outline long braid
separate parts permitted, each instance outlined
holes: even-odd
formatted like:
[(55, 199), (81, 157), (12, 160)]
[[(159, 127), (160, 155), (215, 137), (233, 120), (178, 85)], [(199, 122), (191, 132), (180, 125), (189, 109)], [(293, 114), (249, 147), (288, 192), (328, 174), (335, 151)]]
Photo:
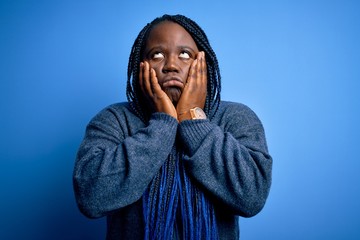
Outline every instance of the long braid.
[(177, 23), (186, 29), (192, 37), (197, 45), (200, 51), (204, 51), (206, 58), (208, 83), (207, 88), (207, 95), (204, 109), (210, 120), (211, 120), (216, 113), (220, 103), (221, 79), (220, 70), (216, 55), (211, 46), (205, 33), (197, 23), (187, 17), (180, 15), (164, 15), (161, 17), (157, 18), (143, 28), (135, 40), (129, 58), (127, 78), (127, 97), (129, 102), (132, 102), (132, 107), (135, 112), (144, 122), (148, 119), (149, 111), (146, 103), (143, 98), (139, 84), (138, 78), (139, 72), (139, 68), (148, 35), (154, 26), (163, 21), (171, 21)]
[(138, 79), (139, 71), (139, 66), (141, 61), (143, 49), (146, 43), (146, 38), (149, 32), (151, 25), (147, 24), (141, 31), (133, 44), (129, 58), (128, 68), (127, 75), (127, 87), (126, 92), (128, 100), (131, 104), (132, 108), (139, 117), (145, 122), (146, 120), (146, 109), (144, 109), (145, 106), (141, 92)]
[(176, 15), (174, 16), (170, 16), (171, 20), (179, 24), (187, 30), (193, 38), (197, 45), (200, 50), (205, 52), (206, 59), (206, 63), (208, 67), (207, 73), (208, 77), (208, 92), (205, 105), (205, 111), (210, 118), (211, 119), (215, 114), (218, 108), (220, 101), (221, 82), (221, 78), (220, 71), (216, 55), (212, 48), (204, 31), (200, 27), (199, 25), (192, 20), (184, 16), (180, 15)]
[[(218, 237), (215, 213), (214, 208), (212, 204), (201, 190), (194, 184), (187, 174), (183, 165), (183, 155), (175, 145), (167, 159), (150, 184), (143, 196), (143, 208), (145, 224), (145, 239), (172, 239), (175, 231), (184, 239), (217, 239)], [(221, 77), (218, 62), (215, 54), (204, 31), (193, 20), (181, 15), (164, 15), (154, 20), (143, 28), (135, 40), (130, 53), (127, 76), (127, 85), (126, 92), (128, 100), (132, 109), (145, 124), (150, 118), (150, 112), (139, 85), (139, 77), (140, 65), (148, 36), (154, 26), (163, 21), (172, 21), (182, 26), (191, 35), (200, 51), (204, 51), (206, 59), (208, 84), (207, 85), (207, 94), (204, 110), (211, 121), (217, 111), (220, 103)], [(177, 213), (181, 216), (180, 223), (177, 219)]]

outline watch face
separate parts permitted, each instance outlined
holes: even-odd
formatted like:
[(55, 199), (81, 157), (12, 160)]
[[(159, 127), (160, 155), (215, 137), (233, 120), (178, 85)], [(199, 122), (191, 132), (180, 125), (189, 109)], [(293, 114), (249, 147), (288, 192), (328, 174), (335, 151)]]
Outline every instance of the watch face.
[(195, 113), (195, 118), (198, 119), (206, 119), (206, 115), (204, 111), (200, 108), (198, 107), (197, 107), (194, 109)]

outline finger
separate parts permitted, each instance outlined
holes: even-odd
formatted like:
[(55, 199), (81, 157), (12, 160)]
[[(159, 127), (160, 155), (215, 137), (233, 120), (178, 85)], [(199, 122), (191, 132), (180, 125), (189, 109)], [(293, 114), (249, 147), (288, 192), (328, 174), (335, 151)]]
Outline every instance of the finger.
[(198, 61), (197, 61), (195, 77), (195, 82), (197, 85), (202, 83), (202, 79), (203, 75), (202, 70), (203, 72), (203, 52), (199, 52), (197, 58)]
[(197, 93), (201, 95), (202, 97), (205, 93), (206, 94), (207, 85), (206, 70), (206, 66), (205, 55), (203, 51), (200, 51), (198, 55), (199, 60), (196, 73), (196, 81), (194, 81)]
[(144, 88), (148, 96), (149, 95), (151, 98), (153, 95), (151, 88), (150, 79), (150, 78), (149, 74), (150, 76), (149, 64), (146, 60), (144, 63), (144, 69), (143, 73), (144, 79)]
[(201, 65), (202, 73), (202, 79), (203, 83), (205, 83), (206, 85), (207, 81), (207, 67), (205, 55), (205, 52), (202, 52), (203, 54)]
[(190, 68), (187, 80), (185, 87), (191, 83), (194, 78), (196, 78), (196, 74), (197, 70), (196, 68), (198, 64), (196, 63), (198, 63), (198, 59), (195, 59), (192, 63)]
[(201, 62), (201, 73), (204, 74), (206, 66), (205, 55), (204, 51), (203, 53), (202, 51)]
[(202, 76), (203, 58), (203, 52), (199, 52), (199, 58), (198, 62), (199, 62), (197, 66), (197, 80), (200, 81)]
[(159, 94), (159, 91), (163, 91), (162, 90), (159, 84), (158, 85), (158, 80), (156, 76), (156, 71), (152, 68), (151, 67), (150, 74), (150, 80), (152, 92), (155, 94)]

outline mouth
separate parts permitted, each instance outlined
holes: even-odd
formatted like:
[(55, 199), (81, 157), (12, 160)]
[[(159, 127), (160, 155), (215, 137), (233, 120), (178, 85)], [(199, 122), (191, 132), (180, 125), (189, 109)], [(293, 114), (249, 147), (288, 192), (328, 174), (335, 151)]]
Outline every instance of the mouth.
[(183, 89), (182, 88), (184, 87), (184, 83), (183, 82), (180, 78), (176, 77), (170, 77), (168, 78), (167, 78), (163, 81), (162, 86), (164, 88), (169, 88), (174, 87)]

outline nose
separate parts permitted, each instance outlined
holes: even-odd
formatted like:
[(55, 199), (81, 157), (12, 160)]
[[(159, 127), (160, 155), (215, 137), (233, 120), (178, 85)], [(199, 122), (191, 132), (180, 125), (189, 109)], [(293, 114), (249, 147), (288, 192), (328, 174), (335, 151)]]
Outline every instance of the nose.
[(177, 57), (172, 55), (165, 59), (165, 60), (162, 70), (163, 73), (174, 72), (179, 72), (179, 66), (177, 62)]

